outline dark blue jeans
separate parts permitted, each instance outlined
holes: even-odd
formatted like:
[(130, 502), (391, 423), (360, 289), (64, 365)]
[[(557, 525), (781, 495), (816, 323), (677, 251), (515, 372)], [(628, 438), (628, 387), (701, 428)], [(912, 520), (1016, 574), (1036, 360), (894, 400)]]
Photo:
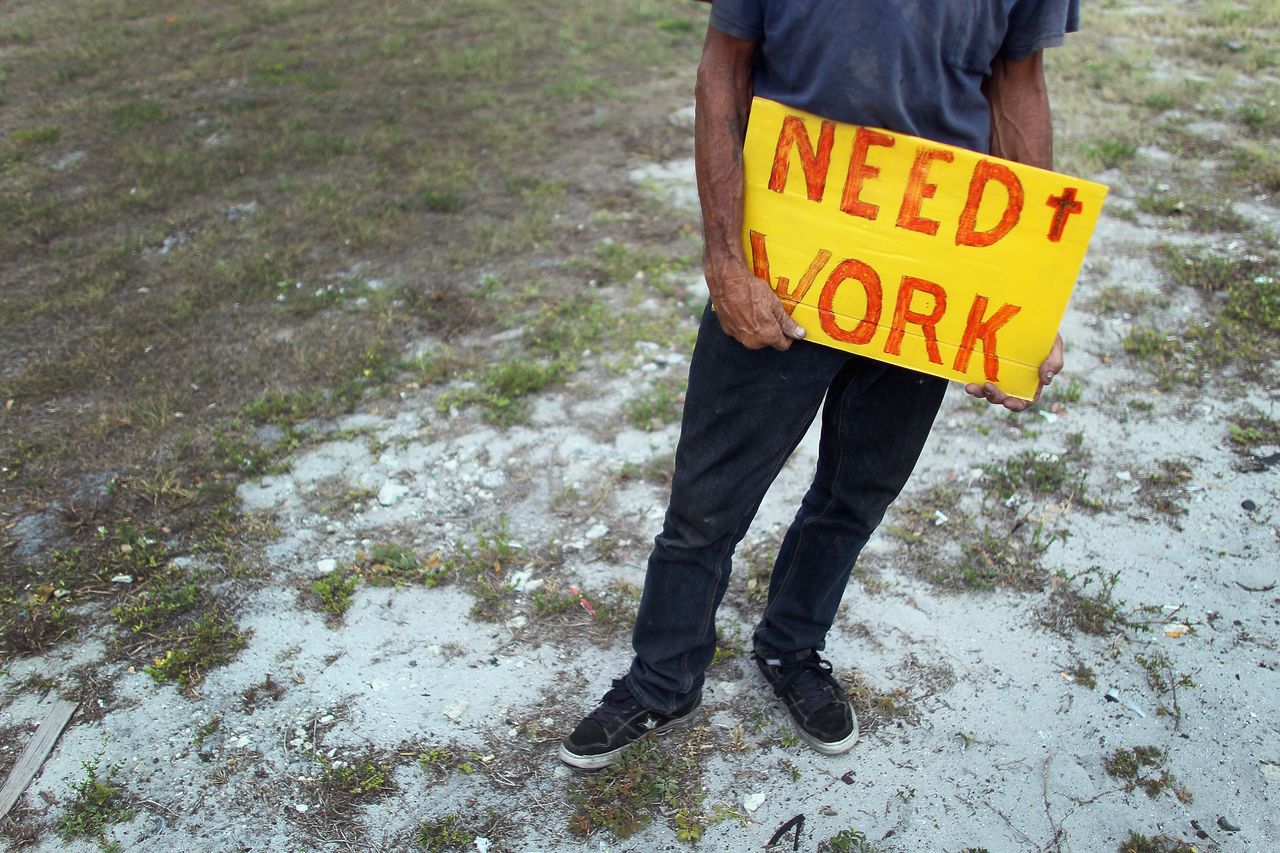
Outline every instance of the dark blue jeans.
[(748, 529), (763, 496), (811, 424), (825, 398), (816, 474), (779, 550), (772, 573), (767, 604), (752, 639), (757, 654), (787, 659), (823, 647), (857, 556), (910, 475), (931, 428), (946, 387), (946, 381), (807, 342), (795, 342), (788, 351), (746, 349), (722, 331), (713, 313), (705, 311), (692, 360), (670, 501), (662, 530), (651, 554), (633, 638), (635, 656), (626, 682), (638, 700), (656, 712), (671, 713), (699, 691), (716, 647), (715, 614), (728, 585), (733, 551)]

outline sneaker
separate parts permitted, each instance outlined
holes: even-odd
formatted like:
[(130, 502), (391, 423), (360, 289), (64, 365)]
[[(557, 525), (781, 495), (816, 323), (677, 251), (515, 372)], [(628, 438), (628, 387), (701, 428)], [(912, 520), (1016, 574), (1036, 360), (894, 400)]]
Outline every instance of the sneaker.
[(814, 651), (804, 659), (790, 663), (754, 656), (758, 666), (775, 693), (786, 705), (797, 726), (799, 735), (819, 752), (829, 755), (841, 754), (852, 748), (859, 736), (857, 719), (849, 699), (832, 674), (832, 666)]
[(567, 764), (582, 769), (593, 770), (605, 767), (615, 762), (630, 745), (645, 736), (670, 729), (687, 721), (695, 715), (701, 704), (700, 693), (684, 707), (669, 715), (650, 711), (637, 701), (622, 679), (614, 679), (612, 688), (604, 695), (599, 706), (580, 722), (576, 729), (564, 739), (558, 750), (558, 757)]

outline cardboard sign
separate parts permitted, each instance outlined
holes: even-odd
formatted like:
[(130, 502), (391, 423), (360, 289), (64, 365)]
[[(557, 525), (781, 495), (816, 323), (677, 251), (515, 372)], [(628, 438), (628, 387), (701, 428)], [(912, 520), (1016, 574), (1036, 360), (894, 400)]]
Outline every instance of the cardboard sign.
[(812, 341), (961, 382), (996, 383), (1005, 393), (1031, 400), (1038, 389), (1038, 369), (1051, 347), (1107, 191), (1105, 186), (908, 135), (834, 122), (762, 98), (754, 99), (744, 149), (744, 240), (756, 275), (769, 283)]

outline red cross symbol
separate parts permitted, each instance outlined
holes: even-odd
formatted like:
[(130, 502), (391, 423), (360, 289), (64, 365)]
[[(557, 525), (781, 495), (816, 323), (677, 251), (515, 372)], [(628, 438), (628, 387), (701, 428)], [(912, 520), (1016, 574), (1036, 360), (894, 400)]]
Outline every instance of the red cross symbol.
[(1050, 196), (1045, 204), (1056, 209), (1047, 236), (1050, 241), (1057, 242), (1061, 240), (1069, 215), (1083, 212), (1083, 204), (1076, 200), (1076, 189), (1072, 187), (1065, 187), (1059, 196)]

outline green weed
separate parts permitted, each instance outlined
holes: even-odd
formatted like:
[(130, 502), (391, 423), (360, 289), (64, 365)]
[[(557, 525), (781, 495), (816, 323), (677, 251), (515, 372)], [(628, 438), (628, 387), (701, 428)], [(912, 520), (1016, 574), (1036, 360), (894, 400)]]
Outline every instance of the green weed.
[(1067, 672), (1071, 677), (1073, 681), (1089, 689), (1096, 689), (1097, 683), (1095, 671), (1090, 667), (1081, 663), (1078, 663), (1071, 668)]
[(184, 690), (197, 685), (204, 677), (208, 670), (229, 661), (237, 650), (244, 646), (248, 635), (239, 631), (234, 622), (216, 613), (197, 619), (185, 632), (167, 639), (175, 644), (143, 669), (157, 682), (174, 681)]
[(428, 853), (446, 853), (466, 850), (471, 847), (476, 834), (459, 816), (450, 814), (442, 818), (423, 822), (418, 825), (414, 833), (414, 842)]
[(115, 769), (111, 769), (101, 778), (98, 773), (98, 758), (83, 764), (85, 778), (70, 787), (75, 797), (57, 823), (58, 832), (65, 840), (86, 837), (94, 838), (106, 847), (106, 827), (111, 824), (126, 821), (133, 817), (135, 810), (130, 806), (126, 792), (114, 780)]
[(679, 419), (686, 382), (682, 379), (671, 379), (657, 382), (627, 402), (624, 407), (624, 413), (629, 423), (637, 429), (650, 430), (658, 429)]
[(1116, 598), (1115, 591), (1119, 581), (1119, 572), (1106, 573), (1099, 566), (1094, 566), (1071, 575), (1060, 569), (1052, 579), (1050, 596), (1043, 618), (1045, 625), (1062, 634), (1076, 631), (1095, 636), (1107, 636), (1129, 630), (1146, 630), (1160, 614), (1158, 606), (1146, 605), (1130, 610), (1125, 601)]
[(879, 853), (880, 848), (868, 841), (864, 833), (856, 828), (848, 828), (841, 831), (819, 844), (819, 853)]
[(1238, 413), (1232, 416), (1228, 428), (1228, 439), (1232, 446), (1244, 452), (1259, 446), (1280, 445), (1280, 421), (1253, 410), (1247, 413)]
[(134, 634), (158, 634), (177, 617), (186, 614), (195, 608), (199, 599), (199, 586), (194, 583), (173, 585), (157, 582), (150, 588), (143, 589), (112, 609), (111, 614), (118, 624)]
[(498, 426), (510, 426), (525, 422), (528, 416), (528, 396), (549, 387), (562, 379), (566, 371), (566, 365), (559, 362), (533, 362), (521, 359), (513, 359), (487, 368), (477, 377), (476, 387), (452, 391), (442, 395), (436, 401), (436, 409), (443, 412), (457, 406), (479, 404), (485, 421)]
[(1131, 140), (1120, 138), (1110, 138), (1101, 140), (1085, 147), (1086, 155), (1093, 157), (1103, 168), (1116, 168), (1135, 158), (1137, 151), (1137, 144)]
[(337, 568), (312, 581), (309, 588), (312, 594), (316, 596), (321, 610), (335, 618), (340, 618), (348, 608), (357, 583), (357, 576), (339, 568)]
[(1030, 590), (1042, 589), (1047, 575), (1038, 560), (1050, 543), (1043, 542), (1038, 527), (1029, 544), (990, 527), (984, 527), (975, 539), (961, 543), (962, 557), (954, 566), (936, 568), (931, 574), (931, 580), (945, 586), (970, 589), (985, 589), (1006, 588)]
[(658, 456), (641, 463), (624, 462), (619, 466), (617, 474), (619, 480), (625, 482), (631, 480), (647, 482), (660, 486), (670, 486), (674, 465), (674, 452)]
[(1195, 845), (1169, 836), (1161, 835), (1150, 837), (1130, 830), (1129, 836), (1118, 847), (1118, 853), (1195, 853), (1199, 849)]
[(1083, 492), (1087, 471), (1072, 464), (1072, 458), (1066, 454), (1026, 450), (1000, 463), (991, 463), (983, 466), (984, 484), (988, 494), (1003, 502), (1020, 493), (1056, 497), (1061, 499), (1080, 500), (1084, 498)]
[(321, 775), (317, 784), (322, 798), (331, 805), (333, 800), (358, 801), (369, 799), (373, 795), (386, 793), (393, 785), (390, 765), (370, 758), (358, 759), (351, 761), (335, 761), (316, 755), (316, 760), (321, 768)]
[(1108, 775), (1122, 782), (1127, 793), (1140, 788), (1150, 799), (1167, 790), (1171, 790), (1184, 805), (1192, 802), (1192, 795), (1185, 788), (1177, 786), (1173, 774), (1164, 769), (1167, 759), (1166, 752), (1154, 746), (1140, 746), (1129, 749), (1119, 748), (1103, 760), (1103, 766)]
[(1170, 717), (1173, 721), (1175, 731), (1180, 729), (1182, 713), (1178, 696), (1179, 689), (1195, 688), (1195, 682), (1189, 674), (1176, 672), (1171, 660), (1165, 652), (1157, 650), (1146, 654), (1140, 653), (1135, 655), (1135, 660), (1145, 673), (1148, 685), (1155, 693), (1160, 702), (1156, 715)]
[(1164, 307), (1167, 301), (1159, 296), (1121, 286), (1109, 285), (1100, 289), (1091, 305), (1092, 309), (1101, 313), (1135, 316), (1147, 313), (1152, 307), (1159, 308)]

